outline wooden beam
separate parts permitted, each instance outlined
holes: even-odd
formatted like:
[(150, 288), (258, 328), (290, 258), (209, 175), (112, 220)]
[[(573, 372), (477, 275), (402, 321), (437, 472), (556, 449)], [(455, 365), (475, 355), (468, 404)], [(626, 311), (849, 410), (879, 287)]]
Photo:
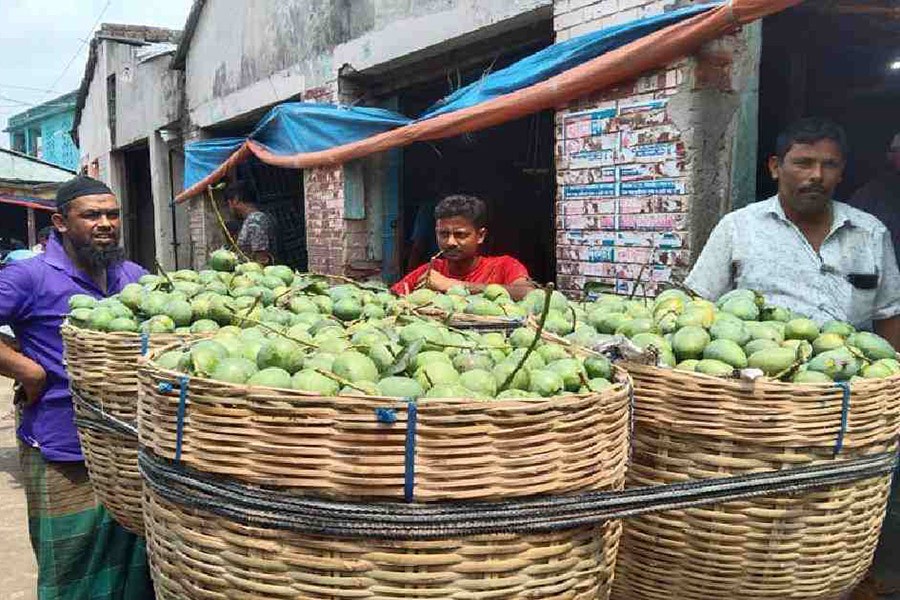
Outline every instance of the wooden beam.
[(900, 20), (900, 7), (888, 7), (884, 6), (839, 4), (835, 5), (823, 4), (810, 4), (803, 7), (816, 12), (825, 13), (835, 13), (847, 15), (852, 15), (875, 16), (883, 18), (896, 19)]
[(37, 244), (37, 237), (35, 213), (33, 208), (29, 207), (27, 209), (27, 232), (29, 249), (33, 247)]

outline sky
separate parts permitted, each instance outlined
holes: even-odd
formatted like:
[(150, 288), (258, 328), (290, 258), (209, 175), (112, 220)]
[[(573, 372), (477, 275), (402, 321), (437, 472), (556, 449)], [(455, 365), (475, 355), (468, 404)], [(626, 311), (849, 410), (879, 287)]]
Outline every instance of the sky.
[(3, 25), (0, 29), (0, 133), (0, 146), (9, 148), (9, 134), (2, 132), (9, 117), (33, 106), (78, 88), (84, 72), (89, 42), (101, 22), (157, 26), (175, 29), (183, 28), (193, 0), (0, 0)]

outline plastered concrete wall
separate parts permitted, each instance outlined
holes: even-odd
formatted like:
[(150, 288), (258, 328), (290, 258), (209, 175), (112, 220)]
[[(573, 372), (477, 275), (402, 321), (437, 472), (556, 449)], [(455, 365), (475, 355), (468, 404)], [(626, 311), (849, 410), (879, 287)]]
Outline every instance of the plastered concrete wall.
[(110, 62), (108, 74), (116, 73), (116, 147), (123, 147), (148, 138), (148, 134), (179, 119), (181, 86), (179, 72), (169, 69), (172, 54), (165, 54), (143, 61), (139, 61), (139, 46), (105, 42), (109, 49)]
[(187, 105), (193, 125), (205, 127), (328, 85), (336, 79), (339, 70), (345, 63), (357, 70), (364, 70), (447, 42), (535, 9), (552, 4), (552, 0), (208, 0), (201, 15), (186, 58), (187, 88)]
[[(80, 165), (90, 169), (92, 162), (108, 155), (111, 148), (110, 132), (107, 123), (107, 95), (106, 84), (108, 72), (107, 61), (107, 44), (100, 44), (97, 49), (98, 55), (94, 73), (89, 85), (78, 130)], [(109, 183), (108, 179), (104, 178), (105, 182)]]
[[(142, 47), (106, 40), (98, 46), (98, 57), (79, 125), (80, 162), (89, 172), (107, 183), (123, 203), (127, 205), (126, 182), (127, 174), (119, 149), (146, 142), (150, 153), (151, 189), (154, 205), (155, 230), (154, 234), (157, 257), (165, 269), (173, 269), (176, 264), (176, 251), (172, 227), (173, 217), (170, 205), (173, 187), (170, 181), (170, 163), (168, 145), (161, 140), (159, 129), (179, 120), (182, 86), (179, 72), (169, 69), (171, 53), (144, 60), (139, 57)], [(109, 118), (108, 77), (115, 74), (115, 140), (110, 130)], [(176, 210), (175, 219), (185, 228), (187, 221), (186, 208)], [(189, 245), (189, 232), (183, 228), (179, 234)], [(183, 255), (178, 266), (187, 260)], [(131, 241), (126, 238), (124, 242), (127, 246)]]
[[(735, 195), (752, 193), (749, 170), (755, 171), (755, 101), (758, 85), (759, 34), (753, 27), (709, 44), (693, 56), (558, 110), (556, 155), (558, 192), (556, 216), (557, 276), (560, 289), (578, 296), (587, 281), (599, 281), (621, 294), (655, 295), (665, 285), (681, 282), (716, 222), (736, 204)], [(626, 0), (556, 0), (554, 7), (554, 24), (559, 40), (615, 25), (676, 7), (676, 2)]]

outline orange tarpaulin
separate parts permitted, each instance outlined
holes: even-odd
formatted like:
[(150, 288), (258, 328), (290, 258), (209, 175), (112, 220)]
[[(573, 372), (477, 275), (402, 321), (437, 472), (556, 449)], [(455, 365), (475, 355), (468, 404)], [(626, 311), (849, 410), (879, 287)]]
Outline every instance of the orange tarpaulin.
[(285, 156), (273, 153), (259, 143), (249, 140), (215, 171), (177, 196), (176, 203), (206, 191), (207, 187), (223, 179), (231, 168), (253, 155), (265, 163), (286, 168), (299, 169), (340, 164), (369, 155), (418, 142), (450, 137), (487, 128), (544, 110), (561, 106), (668, 64), (695, 51), (704, 44), (736, 30), (743, 25), (801, 3), (803, 0), (733, 0), (726, 4), (663, 29), (618, 48), (537, 84), (470, 107), (411, 124), (355, 142), (320, 151)]

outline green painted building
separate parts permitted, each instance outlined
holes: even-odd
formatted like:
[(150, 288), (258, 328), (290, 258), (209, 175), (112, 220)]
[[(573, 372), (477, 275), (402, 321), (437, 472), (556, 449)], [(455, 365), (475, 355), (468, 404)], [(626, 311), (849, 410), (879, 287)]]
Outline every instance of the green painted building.
[(5, 131), (9, 133), (11, 149), (40, 159), (46, 162), (71, 170), (77, 170), (79, 163), (79, 152), (70, 135), (74, 119), (77, 92), (73, 91), (64, 95), (35, 106), (28, 110), (10, 117)]

